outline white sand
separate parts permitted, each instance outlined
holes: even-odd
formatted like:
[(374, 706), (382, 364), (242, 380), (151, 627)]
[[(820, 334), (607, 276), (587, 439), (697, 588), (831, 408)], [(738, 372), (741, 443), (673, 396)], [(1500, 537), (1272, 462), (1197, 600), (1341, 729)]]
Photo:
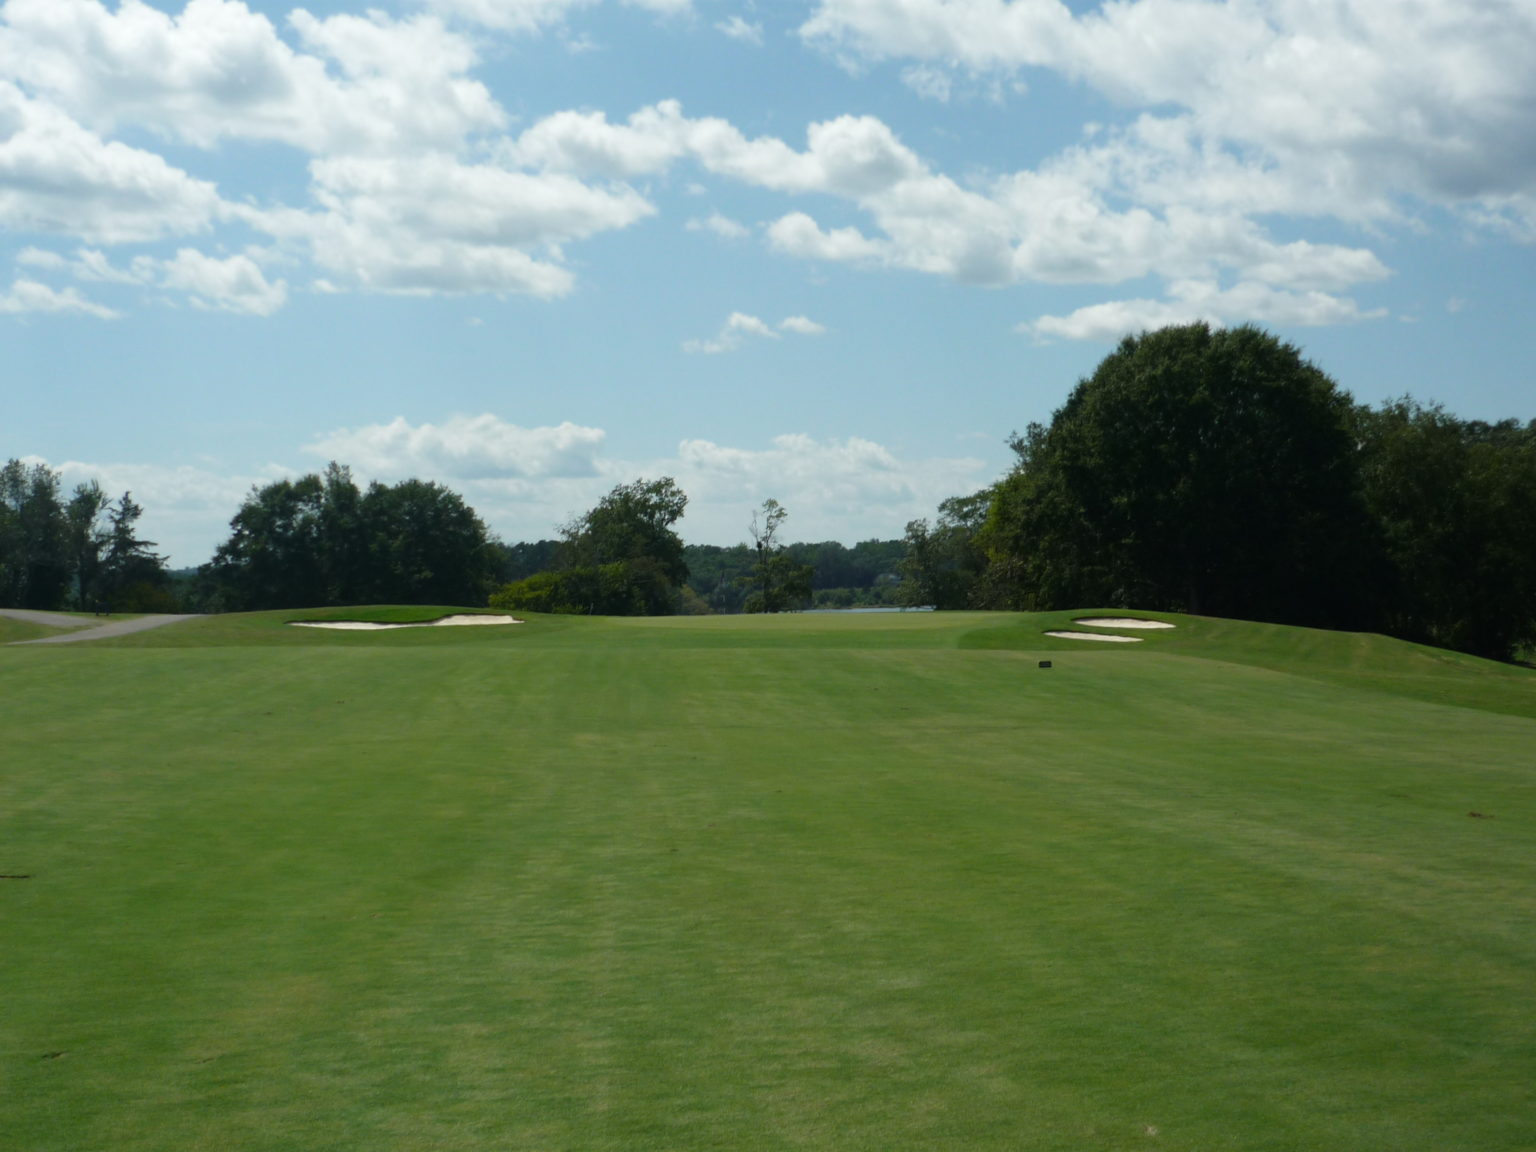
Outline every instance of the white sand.
[(522, 622), (510, 616), (478, 614), (463, 614), (450, 616), (431, 621), (415, 623), (385, 623), (354, 621), (292, 621), (294, 626), (340, 630), (362, 630), (366, 631), (445, 626), (470, 626), (518, 624)]
[(1093, 617), (1073, 619), (1074, 624), (1097, 627), (1107, 627), (1141, 629), (1170, 629), (1177, 626), (1166, 622), (1140, 618), (1118, 617)]
[(1072, 631), (1045, 631), (1044, 635), (1061, 638), (1106, 642), (1129, 643), (1142, 642), (1141, 638), (1097, 633), (1088, 633)]

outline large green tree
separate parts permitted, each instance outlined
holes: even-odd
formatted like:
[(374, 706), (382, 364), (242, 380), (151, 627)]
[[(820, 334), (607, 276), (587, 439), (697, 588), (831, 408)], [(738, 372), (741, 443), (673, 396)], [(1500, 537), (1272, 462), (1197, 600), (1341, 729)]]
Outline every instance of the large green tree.
[(986, 530), (994, 564), (1014, 565), (1015, 598), (1045, 608), (1091, 605), (1162, 608), (1266, 620), (1329, 625), (1359, 622), (1364, 609), (1359, 596), (1369, 555), (1369, 526), (1359, 497), (1356, 452), (1349, 428), (1350, 400), (1331, 379), (1290, 345), (1252, 326), (1219, 331), (1196, 323), (1129, 337), (1076, 387), (1048, 425), (1016, 440), (1020, 464), (998, 487)]
[(614, 615), (671, 615), (679, 609), (680, 590), (689, 575), (682, 540), (672, 527), (686, 509), (687, 497), (671, 477), (617, 485), (590, 510), (563, 526), (559, 571), (537, 574), (504, 586), (491, 597), (492, 605), (515, 610)]
[(67, 502), (61, 499), (61, 476), (43, 463), (26, 464), (13, 458), (0, 469), (0, 605), (42, 609), (109, 607), (121, 611), (163, 610), (174, 606), (164, 559), (151, 551), (154, 543), (136, 538), (136, 526), (143, 510), (126, 492), (114, 504), (94, 479), (77, 486)]
[(1494, 424), (1458, 420), (1438, 405), (1423, 405), (1405, 397), (1357, 414), (1365, 497), (1382, 542), (1385, 564), (1379, 593), (1384, 627), (1396, 635), (1502, 659), (1536, 643), (1536, 421), (1523, 426), (1513, 420)]
[(333, 462), (323, 475), (311, 474), (254, 488), (231, 521), (232, 534), (199, 573), (203, 596), (211, 608), (238, 610), (372, 603), (478, 604), (484, 601), (494, 563), (491, 545), (485, 526), (457, 493), (433, 482), (410, 479), (391, 486), (375, 482), (361, 492), (346, 467)]

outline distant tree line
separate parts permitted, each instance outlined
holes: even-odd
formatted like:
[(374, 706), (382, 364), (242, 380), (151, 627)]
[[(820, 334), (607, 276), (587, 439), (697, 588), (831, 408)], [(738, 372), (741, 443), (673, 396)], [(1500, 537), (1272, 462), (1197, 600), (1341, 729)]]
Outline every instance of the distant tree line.
[(747, 532), (751, 542), (728, 547), (684, 544), (672, 527), (686, 506), (687, 498), (671, 477), (617, 486), (590, 511), (565, 525), (560, 539), (496, 546), (510, 581), (491, 596), (491, 604), (511, 610), (620, 615), (648, 615), (794, 611), (814, 605), (836, 607), (897, 602), (898, 568), (907, 547), (903, 541), (867, 541), (850, 548), (837, 542), (782, 543), (782, 526), (790, 513), (772, 498), (753, 513)]
[(177, 602), (163, 558), (153, 552), (154, 542), (137, 537), (137, 525), (143, 510), (126, 491), (112, 501), (95, 480), (78, 485), (67, 498), (62, 495), (60, 474), (42, 464), (27, 464), (11, 458), (0, 471), (0, 606), (48, 610), (148, 612), (174, 610)]
[[(849, 547), (837, 541), (787, 543), (781, 546), (783, 562), (809, 572), (809, 586), (783, 607), (842, 608), (898, 604), (899, 570), (908, 545), (902, 540), (870, 539)], [(758, 590), (757, 569), (758, 558), (755, 544), (744, 543), (732, 546), (690, 545), (685, 549), (690, 569), (689, 587), (712, 612), (731, 613), (755, 610), (758, 606), (752, 595)]]
[(1075, 388), (1050, 421), (1011, 439), (1015, 466), (991, 488), (942, 503), (936, 518), (907, 525), (902, 598), (943, 607), (1045, 609), (1092, 607), (1160, 609), (1389, 634), (1503, 660), (1536, 643), (1536, 423), (1466, 421), (1406, 397), (1372, 408), (1360, 405), (1294, 348), (1251, 326), (1217, 331), (1198, 323), (1129, 337)]

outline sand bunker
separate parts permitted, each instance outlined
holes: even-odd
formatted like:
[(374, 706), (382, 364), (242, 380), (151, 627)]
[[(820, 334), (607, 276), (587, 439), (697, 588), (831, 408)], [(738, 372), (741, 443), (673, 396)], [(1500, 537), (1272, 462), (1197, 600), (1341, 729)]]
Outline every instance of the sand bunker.
[(463, 626), (508, 625), (522, 622), (510, 616), (479, 614), (460, 614), (441, 618), (436, 620), (413, 623), (386, 623), (355, 621), (290, 621), (293, 626), (341, 630), (361, 630), (365, 631), (444, 626)]
[(1060, 638), (1103, 642), (1132, 643), (1142, 642), (1141, 638), (1108, 634), (1053, 630), (1044, 632), (1044, 635)]
[(1115, 617), (1075, 618), (1072, 623), (1085, 626), (1139, 629), (1170, 629), (1177, 626), (1171, 623), (1141, 618)]

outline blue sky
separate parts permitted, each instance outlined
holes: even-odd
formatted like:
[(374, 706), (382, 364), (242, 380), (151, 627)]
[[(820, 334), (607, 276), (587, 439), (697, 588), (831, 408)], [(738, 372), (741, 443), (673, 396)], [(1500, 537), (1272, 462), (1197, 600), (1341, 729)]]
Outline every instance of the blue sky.
[(789, 508), (791, 539), (895, 537), (944, 497), (981, 488), (1007, 467), (1007, 433), (1049, 415), (1124, 333), (1171, 322), (1256, 323), (1295, 343), (1360, 400), (1412, 394), (1473, 418), (1536, 417), (1531, 318), (1536, 300), (1536, 3), (1466, 5), (1449, 0), (1129, 0), (1108, 6), (1051, 0), (383, 0), (370, 4), (9, 0), (0, 6), (0, 456), (34, 459), (140, 500), (146, 528), (178, 567), (207, 560), (250, 486), (344, 461), (363, 479), (432, 478), (459, 490), (505, 540), (544, 538), (618, 482), (672, 474), (691, 496), (684, 538), (720, 544), (744, 540), (752, 508), (771, 496)]

